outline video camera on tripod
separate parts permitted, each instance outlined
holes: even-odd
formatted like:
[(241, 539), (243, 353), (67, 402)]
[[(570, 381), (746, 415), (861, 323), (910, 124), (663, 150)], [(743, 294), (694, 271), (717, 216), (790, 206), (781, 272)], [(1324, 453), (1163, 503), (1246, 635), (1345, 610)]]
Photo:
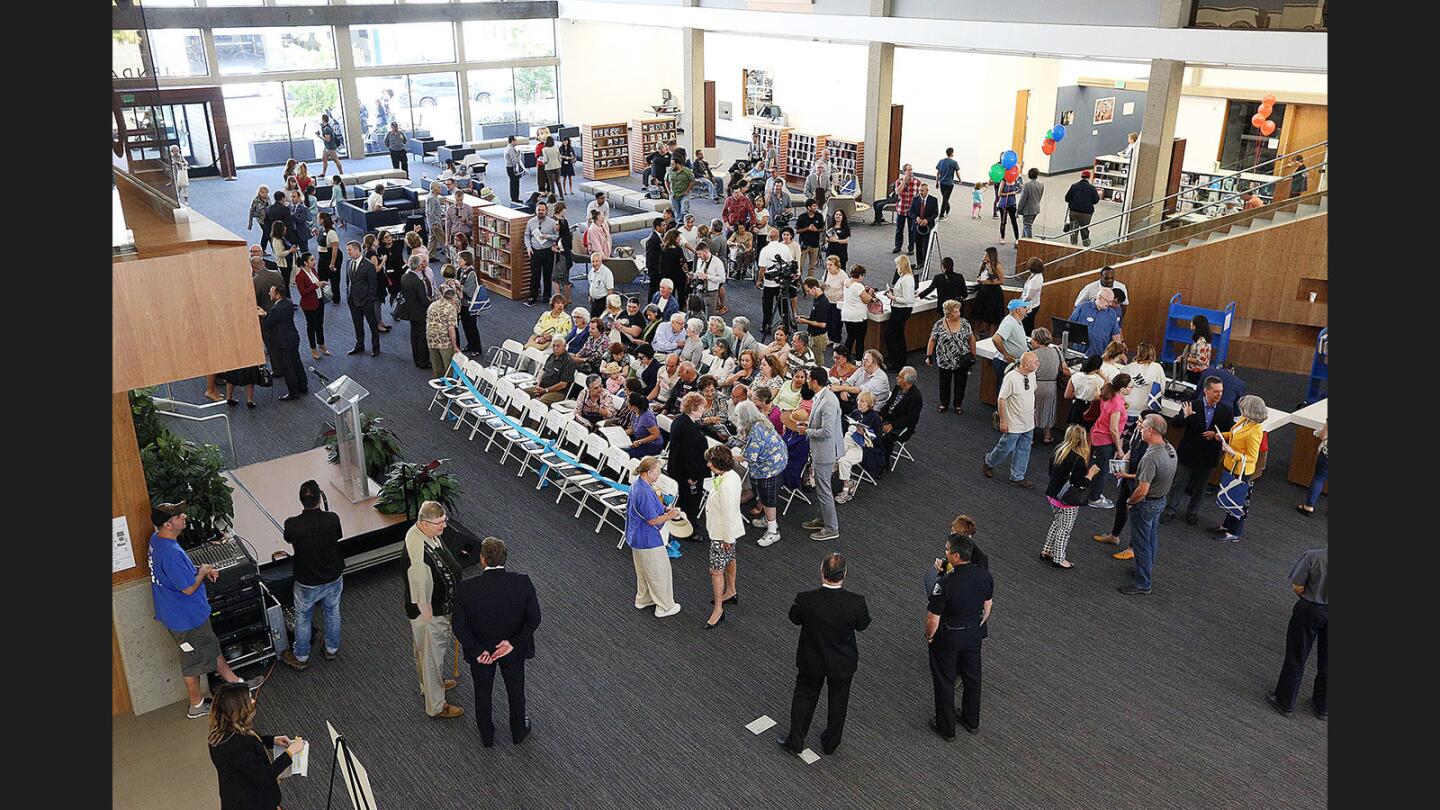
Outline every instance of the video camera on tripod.
[(773, 257), (770, 266), (765, 268), (767, 279), (776, 282), (780, 287), (784, 295), (788, 297), (793, 296), (797, 293), (799, 282), (799, 263), (795, 261), (787, 261), (778, 255)]

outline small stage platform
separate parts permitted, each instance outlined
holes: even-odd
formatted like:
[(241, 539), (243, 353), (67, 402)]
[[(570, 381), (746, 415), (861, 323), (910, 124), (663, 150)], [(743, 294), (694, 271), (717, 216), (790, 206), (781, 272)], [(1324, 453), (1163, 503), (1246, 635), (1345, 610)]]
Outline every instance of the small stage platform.
[[(283, 539), (284, 520), (303, 511), (297, 494), (302, 483), (313, 478), (325, 493), (329, 510), (339, 515), (343, 534), (340, 545), (347, 573), (390, 561), (403, 555), (404, 534), (413, 523), (403, 515), (384, 514), (375, 509), (379, 487), (372, 480), (369, 485), (376, 496), (353, 504), (330, 480), (339, 476), (339, 466), (328, 462), (326, 448), (321, 447), (224, 472), (233, 490), (234, 515), (233, 532), (249, 543), (267, 586), (284, 603), (289, 603), (293, 548)], [(467, 567), (478, 558), (478, 540), (452, 519), (442, 539)]]

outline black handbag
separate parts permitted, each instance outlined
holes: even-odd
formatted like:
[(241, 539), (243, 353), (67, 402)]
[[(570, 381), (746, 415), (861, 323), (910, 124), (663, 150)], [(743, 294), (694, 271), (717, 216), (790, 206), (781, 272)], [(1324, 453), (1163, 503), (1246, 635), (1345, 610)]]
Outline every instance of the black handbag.
[(1090, 482), (1088, 478), (1083, 485), (1075, 485), (1068, 481), (1062, 486), (1057, 499), (1068, 506), (1080, 506), (1085, 504), (1088, 500), (1089, 486)]
[(270, 367), (263, 365), (257, 367), (258, 377), (256, 384), (261, 387), (268, 388), (273, 385), (273, 373)]

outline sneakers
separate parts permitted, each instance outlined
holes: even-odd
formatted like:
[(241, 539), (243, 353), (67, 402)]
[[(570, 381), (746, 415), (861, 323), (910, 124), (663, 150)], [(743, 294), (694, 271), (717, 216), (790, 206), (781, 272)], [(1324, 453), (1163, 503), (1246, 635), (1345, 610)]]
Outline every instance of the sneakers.
[(210, 712), (212, 702), (211, 698), (203, 698), (200, 704), (189, 706), (186, 715), (188, 719), (199, 719), (207, 717)]
[(846, 481), (842, 492), (835, 497), (836, 504), (841, 504), (849, 502), (854, 496), (858, 487), (858, 481)]
[(810, 539), (817, 541), (827, 541), (840, 538), (839, 532), (835, 530), (829, 530), (823, 528), (810, 535)]
[(441, 712), (432, 716), (436, 719), (444, 719), (457, 718), (464, 715), (464, 710), (460, 707), (454, 705), (447, 702)]
[(758, 539), (757, 544), (762, 547), (767, 547), (774, 544), (780, 540), (780, 534), (778, 532), (771, 532), (767, 531), (763, 536)]
[(308, 668), (308, 662), (300, 660), (294, 655), (293, 650), (287, 649), (281, 654), (281, 661), (296, 671), (303, 671)]
[(262, 686), (266, 679), (264, 675), (263, 675), (252, 678), (244, 679), (238, 682), (243, 684), (252, 692), (258, 689)]
[(1116, 588), (1118, 592), (1125, 595), (1149, 595), (1152, 591), (1149, 589), (1142, 589), (1138, 588), (1132, 584), (1133, 585), (1120, 586)]
[(768, 527), (768, 522), (764, 515), (756, 516), (750, 519), (750, 524), (755, 527), (760, 528), (764, 528)]
[(1087, 502), (1090, 507), (1101, 509), (1112, 509), (1116, 506), (1113, 501), (1102, 495), (1099, 499), (1094, 500)]
[(339, 652), (337, 649), (336, 651), (324, 650), (323, 655), (324, 659), (328, 661), (334, 661), (338, 659)]
[(681, 611), (681, 605), (677, 602), (669, 611), (661, 611), (658, 606), (654, 615), (658, 618), (665, 618), (676, 614)]
[(1121, 560), (1126, 560), (1133, 559), (1135, 555), (1133, 549), (1127, 548), (1111, 555), (1114, 559)]
[(824, 529), (824, 524), (822, 518), (813, 518), (802, 523), (802, 528), (813, 531)]
[(1217, 542), (1236, 543), (1240, 541), (1240, 536), (1233, 534), (1227, 532), (1214, 538)]

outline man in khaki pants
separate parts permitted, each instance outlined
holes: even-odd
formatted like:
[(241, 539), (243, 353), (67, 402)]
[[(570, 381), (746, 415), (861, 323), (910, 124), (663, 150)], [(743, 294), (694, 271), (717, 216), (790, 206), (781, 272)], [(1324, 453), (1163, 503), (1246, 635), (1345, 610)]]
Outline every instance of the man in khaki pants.
[(453, 718), (463, 715), (463, 709), (446, 702), (445, 691), (456, 686), (456, 681), (444, 678), (445, 656), (452, 644), (451, 615), (462, 574), (461, 565), (439, 539), (448, 520), (444, 507), (436, 501), (425, 501), (419, 508), (417, 521), (405, 536), (405, 552), (408, 565), (406, 573), (409, 600), (406, 609), (411, 624), (414, 658), (427, 714), (436, 718)]

